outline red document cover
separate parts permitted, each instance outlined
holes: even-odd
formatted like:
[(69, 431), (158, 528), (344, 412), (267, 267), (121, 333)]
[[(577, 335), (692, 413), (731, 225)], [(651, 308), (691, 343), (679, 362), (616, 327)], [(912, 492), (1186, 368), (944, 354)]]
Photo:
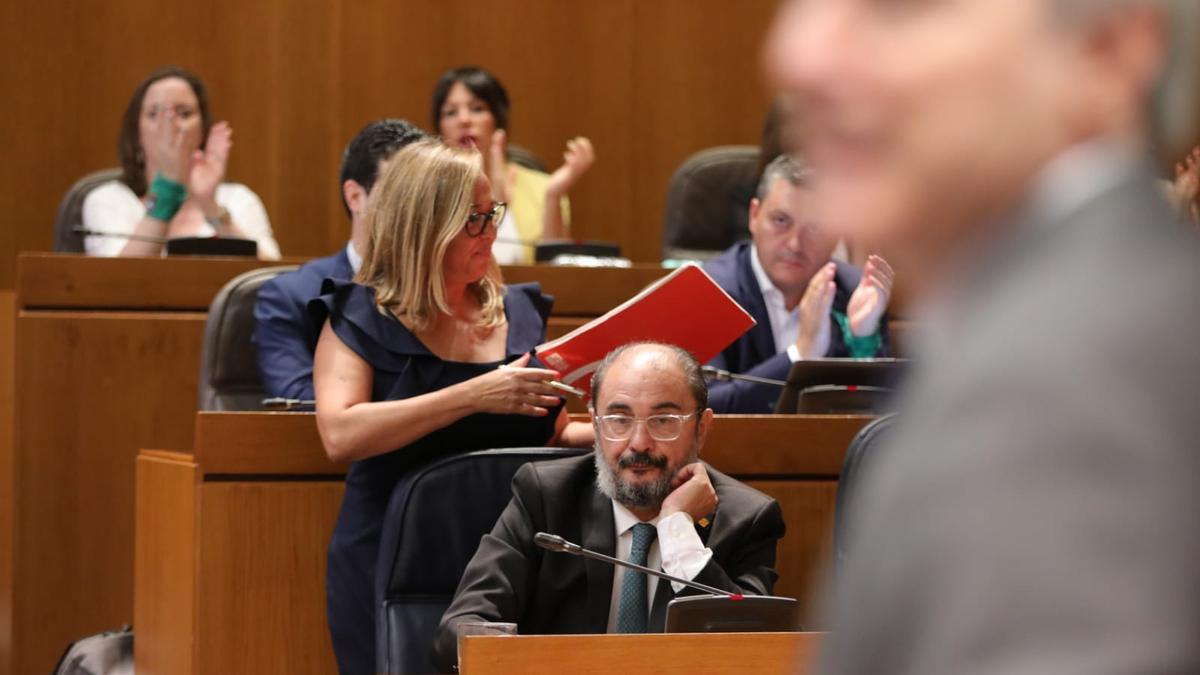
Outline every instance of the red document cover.
[(559, 338), (538, 346), (535, 351), (541, 361), (562, 374), (562, 381), (590, 394), (591, 375), (609, 351), (629, 342), (647, 340), (673, 344), (689, 351), (703, 365), (757, 323), (754, 319), (706, 274), (699, 266), (688, 264), (652, 284), (632, 298), (604, 315)]

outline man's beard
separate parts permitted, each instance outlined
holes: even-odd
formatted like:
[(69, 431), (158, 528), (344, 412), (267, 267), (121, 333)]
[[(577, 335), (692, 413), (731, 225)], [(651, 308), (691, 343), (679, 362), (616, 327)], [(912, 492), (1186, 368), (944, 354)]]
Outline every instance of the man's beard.
[[(596, 484), (601, 493), (625, 507), (642, 509), (659, 507), (672, 490), (672, 481), (682, 466), (696, 461), (699, 448), (693, 447), (692, 452), (679, 463), (670, 466), (665, 456), (631, 451), (622, 454), (615, 469), (608, 464), (597, 440), (593, 455), (596, 472)], [(632, 467), (656, 467), (660, 469), (660, 476), (650, 481), (631, 483), (622, 478), (620, 470)]]

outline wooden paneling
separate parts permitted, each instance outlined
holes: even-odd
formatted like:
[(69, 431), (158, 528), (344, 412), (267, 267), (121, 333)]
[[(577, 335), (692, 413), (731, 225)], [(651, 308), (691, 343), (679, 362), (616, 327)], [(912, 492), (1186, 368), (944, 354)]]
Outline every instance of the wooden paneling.
[(130, 0), (115, 3), (52, 1), (9, 6), (0, 30), (0, 86), (12, 95), (0, 109), (0, 142), (9, 160), (0, 165), (0, 210), (7, 222), (0, 230), (0, 288), (13, 288), (16, 252), (50, 249), (54, 212), (65, 190), (83, 173), (115, 165), (119, 118), (136, 84), (157, 65), (176, 62), (198, 72), (208, 86), (214, 117), (230, 121), (236, 132), (228, 176), (251, 187), (263, 198), (284, 253), (309, 258), (334, 250), (349, 234), (336, 181), (342, 147), (365, 122), (384, 116), (401, 116), (428, 127), (431, 89), (442, 70), (472, 62), (487, 66), (501, 76), (512, 98), (511, 138), (557, 165), (566, 139), (583, 133), (595, 141), (598, 161), (571, 194), (577, 236), (615, 240), (636, 260), (657, 260), (665, 187), (676, 166), (694, 150), (717, 144), (756, 142), (767, 97), (759, 83), (758, 45), (776, 0), (681, 0), (578, 2), (551, 0), (363, 0), (342, 3), (317, 0), (227, 0), (189, 5)]
[[(326, 624), (324, 584), (327, 548), (344, 488), (341, 482), (306, 483), (205, 482), (201, 487), (200, 526), (198, 541), (198, 628), (197, 673), (329, 673), (336, 670)], [(263, 645), (289, 645), (286, 650), (263, 649)]]
[[(639, 229), (628, 242), (637, 260), (659, 259), (661, 252), (661, 229), (667, 183), (676, 168), (690, 155), (709, 146), (732, 144), (758, 144), (770, 97), (761, 83), (759, 61), (762, 40), (777, 2), (672, 1), (635, 2), (634, 41), (633, 109), (628, 118), (636, 145), (628, 164), (633, 180), (632, 200), (639, 212)], [(653, 223), (642, 223), (640, 219), (653, 217)]]
[[(134, 499), (134, 461), (139, 447), (186, 449), (191, 446), (200, 347), (204, 318), (202, 313), (21, 311), (18, 318), (17, 404), (14, 516), (15, 540), (15, 584), (13, 642), (17, 659), (12, 672), (48, 672), (69, 640), (130, 622), (132, 603)], [(74, 604), (64, 612), (67, 598)]]
[(142, 593), (137, 596), (133, 615), (137, 638), (135, 645), (138, 672), (153, 675), (192, 672), (193, 642), (190, 638), (195, 634), (196, 596), (194, 585), (186, 582), (192, 578), (196, 559), (196, 496), (199, 477), (196, 465), (188, 454), (146, 451), (137, 458), (135, 575)]
[(227, 282), (239, 274), (261, 267), (284, 263), (266, 262), (244, 258), (94, 258), (75, 255), (47, 254), (26, 254), (19, 259), (18, 276), (22, 309), (50, 308), (153, 309), (193, 310), (206, 312), (213, 298)]
[(555, 636), (474, 636), (465, 639), (460, 661), (463, 675), (521, 675), (571, 673), (575, 675), (656, 672), (695, 675), (740, 673), (805, 675), (816, 652), (821, 635), (809, 633), (736, 633), (732, 634), (710, 634)]
[(835, 480), (803, 481), (751, 480), (747, 484), (779, 500), (788, 532), (777, 547), (776, 569), (781, 573), (774, 591), (776, 595), (798, 598), (807, 613), (814, 600), (815, 584), (827, 567), (831, 545), (831, 535), (837, 484)]
[[(14, 380), (15, 318), (15, 296), (13, 292), (0, 289), (0, 495), (14, 495), (14, 428), (15, 384)], [(0, 673), (11, 672), (13, 600), (13, 555), (15, 543), (13, 536), (13, 510), (6, 505), (0, 505)]]

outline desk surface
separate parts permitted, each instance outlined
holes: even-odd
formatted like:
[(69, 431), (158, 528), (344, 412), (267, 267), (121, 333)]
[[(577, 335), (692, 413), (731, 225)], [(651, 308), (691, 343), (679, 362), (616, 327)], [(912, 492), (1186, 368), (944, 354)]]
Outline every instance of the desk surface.
[[(220, 288), (234, 276), (253, 269), (284, 264), (303, 264), (307, 259), (286, 259), (282, 261), (265, 261), (243, 258), (178, 257), (168, 258), (98, 258), (67, 254), (25, 253), (18, 258), (17, 285), (20, 307), (27, 309), (159, 309), (204, 311)], [(556, 297), (555, 314), (566, 316), (594, 316), (607, 312), (668, 272), (657, 265), (639, 265), (629, 268), (581, 268), (544, 266), (508, 266), (501, 269), (507, 283), (539, 282), (545, 292)]]
[(696, 675), (738, 673), (774, 673), (800, 675), (807, 673), (822, 635), (818, 633), (710, 633), (698, 634), (588, 635), (562, 636), (473, 636), (464, 638), (460, 663), (462, 675), (522, 675), (571, 673), (575, 675), (652, 672)]
[[(766, 415), (716, 415), (700, 457), (723, 472), (734, 475), (832, 479), (840, 473), (844, 448), (870, 417), (863, 416)], [(196, 418), (195, 459), (203, 476), (241, 476), (250, 479), (274, 475), (323, 476), (344, 474), (347, 465), (331, 462), (323, 452), (313, 413), (297, 412), (260, 413), (246, 412), (200, 412)]]

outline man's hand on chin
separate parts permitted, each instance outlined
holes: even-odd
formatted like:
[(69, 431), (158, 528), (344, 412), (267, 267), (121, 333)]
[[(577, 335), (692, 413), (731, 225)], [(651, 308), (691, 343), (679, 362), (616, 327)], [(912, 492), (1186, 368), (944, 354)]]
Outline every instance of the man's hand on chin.
[(673, 479), (672, 490), (663, 502), (660, 512), (660, 519), (677, 512), (687, 513), (694, 522), (712, 514), (717, 506), (718, 498), (705, 469), (702, 463), (697, 461), (682, 467)]

